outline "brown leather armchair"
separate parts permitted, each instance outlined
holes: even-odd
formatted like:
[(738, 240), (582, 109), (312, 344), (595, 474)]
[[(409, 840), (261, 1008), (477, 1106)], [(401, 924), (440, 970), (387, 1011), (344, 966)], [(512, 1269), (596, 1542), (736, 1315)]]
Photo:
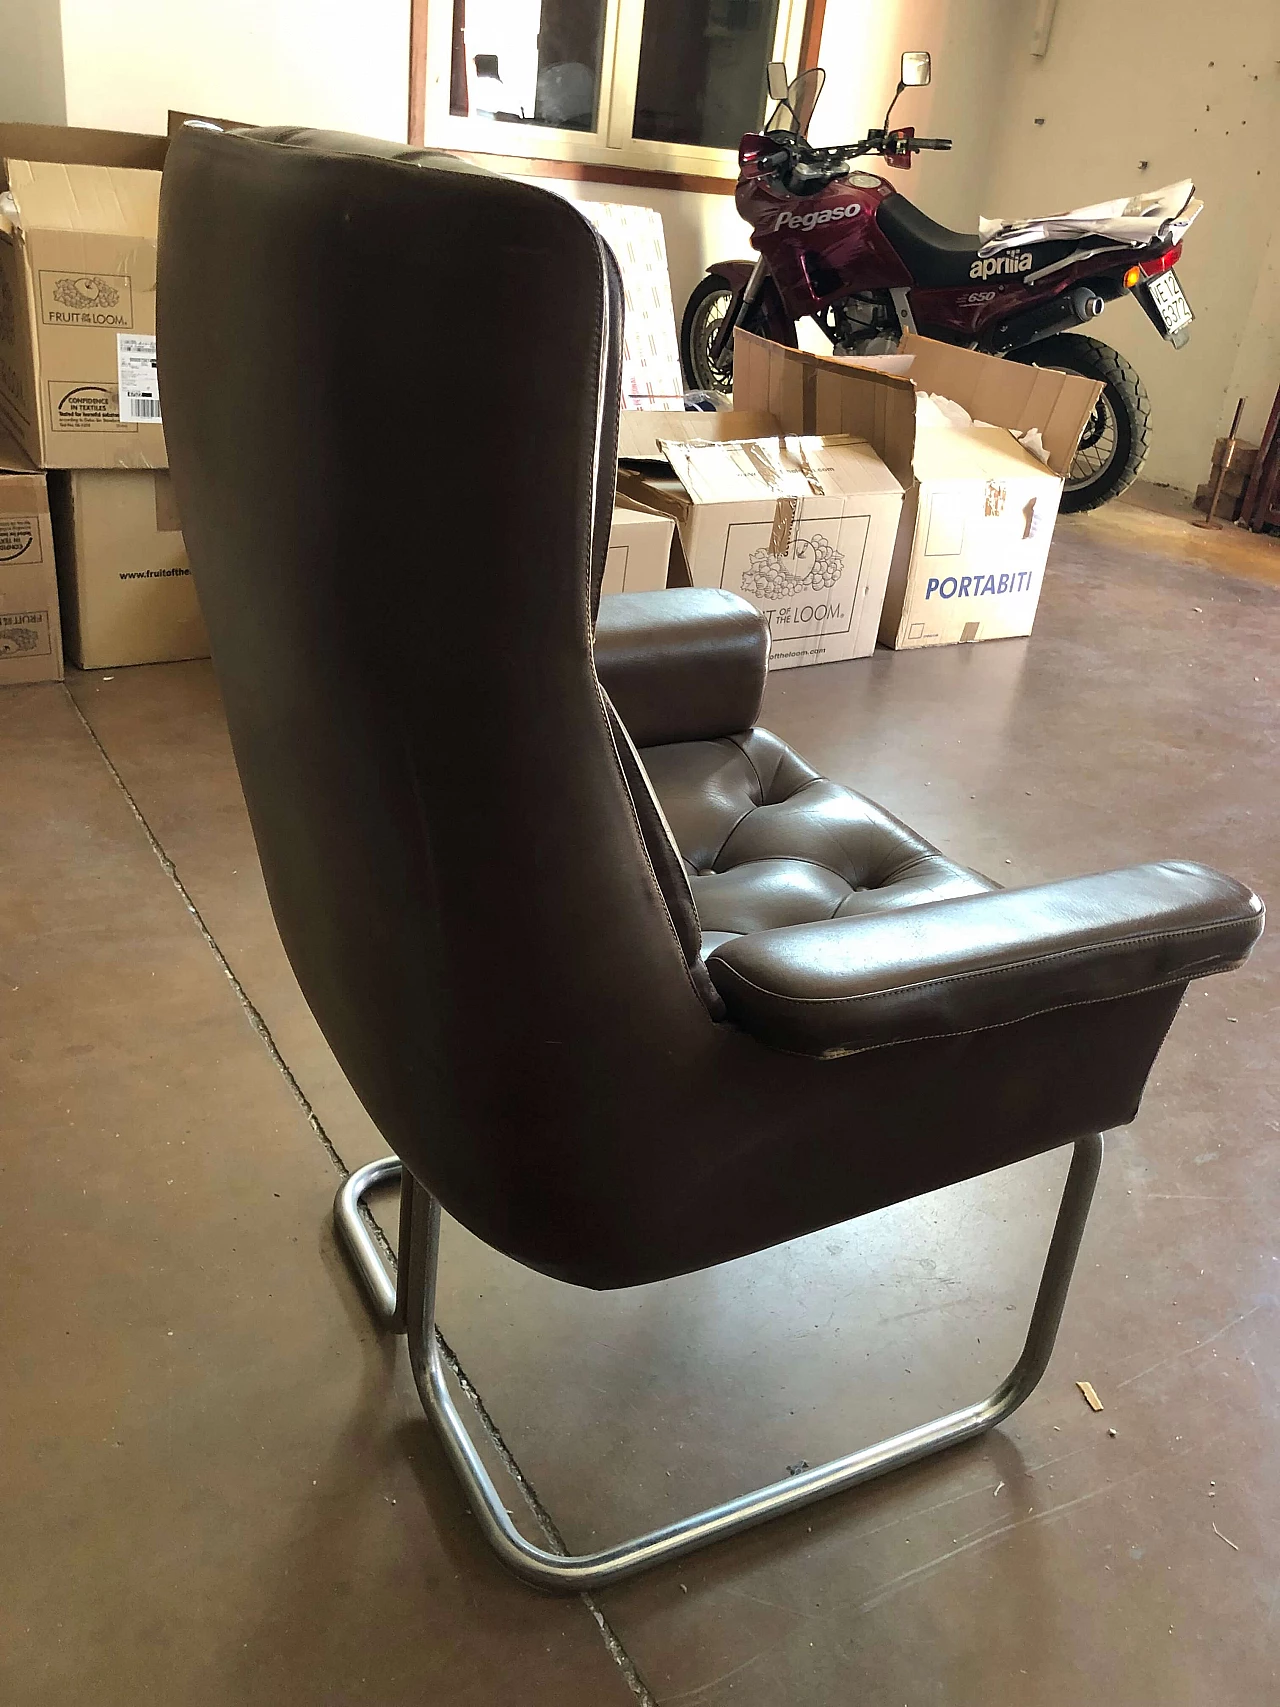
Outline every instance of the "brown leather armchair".
[[(950, 861), (873, 803), (821, 777), (757, 723), (768, 637), (751, 607), (718, 591), (622, 596), (597, 613), (613, 487), (621, 306), (616, 268), (591, 226), (562, 198), (430, 155), (356, 138), (187, 126), (169, 150), (160, 217), (160, 369), (173, 476), (262, 867), (283, 941), (307, 999), (359, 1097), (396, 1154), (348, 1179), (336, 1220), (382, 1317), (407, 1334), (418, 1387), (489, 1539), (514, 1570), (550, 1587), (599, 1585), (983, 1431), (1025, 1399), (1047, 1362), (1101, 1154), (1101, 1130), (1129, 1122), (1188, 979), (1240, 964), (1261, 930), (1261, 903), (1241, 884), (1191, 863), (1156, 864), (1010, 892)], [(519, 1535), (448, 1394), (433, 1327), (439, 1206), (502, 1252), (563, 1281), (596, 1289), (636, 1285), (712, 1265), (1066, 1144), (1076, 1152), (1022, 1359), (990, 1399), (637, 1540), (575, 1559)], [(365, 1192), (403, 1169), (399, 1267), (393, 1279), (360, 1212)]]

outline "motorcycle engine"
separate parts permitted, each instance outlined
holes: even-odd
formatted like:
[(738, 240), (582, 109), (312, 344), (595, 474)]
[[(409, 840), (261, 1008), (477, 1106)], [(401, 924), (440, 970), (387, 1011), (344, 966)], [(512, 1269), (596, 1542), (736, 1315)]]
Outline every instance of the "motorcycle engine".
[(832, 312), (834, 353), (838, 355), (871, 355), (891, 353), (897, 349), (899, 334), (898, 322), (891, 304), (876, 294), (867, 293), (851, 296), (835, 306)]

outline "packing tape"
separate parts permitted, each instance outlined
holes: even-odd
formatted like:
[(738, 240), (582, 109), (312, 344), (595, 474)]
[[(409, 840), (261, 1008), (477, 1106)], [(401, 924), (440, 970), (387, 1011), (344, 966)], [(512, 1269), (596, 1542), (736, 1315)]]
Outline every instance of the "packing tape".
[[(808, 483), (812, 494), (819, 496), (825, 496), (825, 489), (810, 462), (802, 441), (796, 438), (789, 448), (789, 453)], [(784, 440), (781, 447), (785, 455), (788, 450)]]
[(793, 497), (780, 499), (776, 502), (769, 544), (770, 555), (776, 558), (784, 558), (791, 555), (793, 535), (798, 510), (799, 500)]
[(743, 441), (741, 448), (751, 465), (769, 487), (776, 490), (781, 484), (781, 468), (772, 461), (760, 441)]

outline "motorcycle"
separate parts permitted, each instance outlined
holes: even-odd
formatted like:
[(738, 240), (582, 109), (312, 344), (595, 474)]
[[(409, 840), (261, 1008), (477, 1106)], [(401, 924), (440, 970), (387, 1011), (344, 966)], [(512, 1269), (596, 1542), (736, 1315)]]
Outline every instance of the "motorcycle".
[(727, 394), (732, 384), (732, 338), (737, 327), (795, 347), (797, 320), (811, 317), (839, 355), (890, 353), (908, 330), (1020, 362), (1082, 374), (1104, 385), (1066, 481), (1061, 509), (1091, 511), (1126, 489), (1142, 468), (1149, 440), (1149, 401), (1137, 372), (1116, 350), (1076, 329), (1092, 322), (1108, 303), (1133, 292), (1160, 336), (1181, 348), (1194, 318), (1174, 272), (1186, 230), (1201, 208), (1190, 183), (1122, 201), (1007, 225), (984, 220), (978, 233), (957, 232), (934, 222), (884, 178), (856, 164), (875, 154), (892, 170), (908, 169), (917, 152), (952, 148), (950, 139), (916, 137), (913, 127), (888, 127), (901, 93), (931, 81), (930, 54), (908, 52), (884, 124), (852, 144), (815, 149), (805, 134), (826, 74), (817, 67), (789, 82), (782, 64), (769, 66), (769, 95), (778, 103), (764, 130), (741, 138), (735, 205), (752, 228), (757, 260), (715, 262), (688, 301), (680, 334), (686, 382), (694, 389)]

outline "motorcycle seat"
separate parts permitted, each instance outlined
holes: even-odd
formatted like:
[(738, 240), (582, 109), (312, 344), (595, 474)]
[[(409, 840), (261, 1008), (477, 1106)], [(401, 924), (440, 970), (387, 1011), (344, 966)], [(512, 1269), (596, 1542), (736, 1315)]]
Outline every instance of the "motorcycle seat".
[(878, 205), (875, 221), (900, 256), (918, 286), (925, 288), (956, 288), (1016, 270), (1017, 258), (1030, 252), (1034, 269), (1070, 254), (1079, 245), (1070, 241), (1040, 244), (1009, 252), (999, 265), (984, 265), (977, 252), (983, 240), (979, 234), (956, 232), (932, 220), (901, 193), (891, 194)]

